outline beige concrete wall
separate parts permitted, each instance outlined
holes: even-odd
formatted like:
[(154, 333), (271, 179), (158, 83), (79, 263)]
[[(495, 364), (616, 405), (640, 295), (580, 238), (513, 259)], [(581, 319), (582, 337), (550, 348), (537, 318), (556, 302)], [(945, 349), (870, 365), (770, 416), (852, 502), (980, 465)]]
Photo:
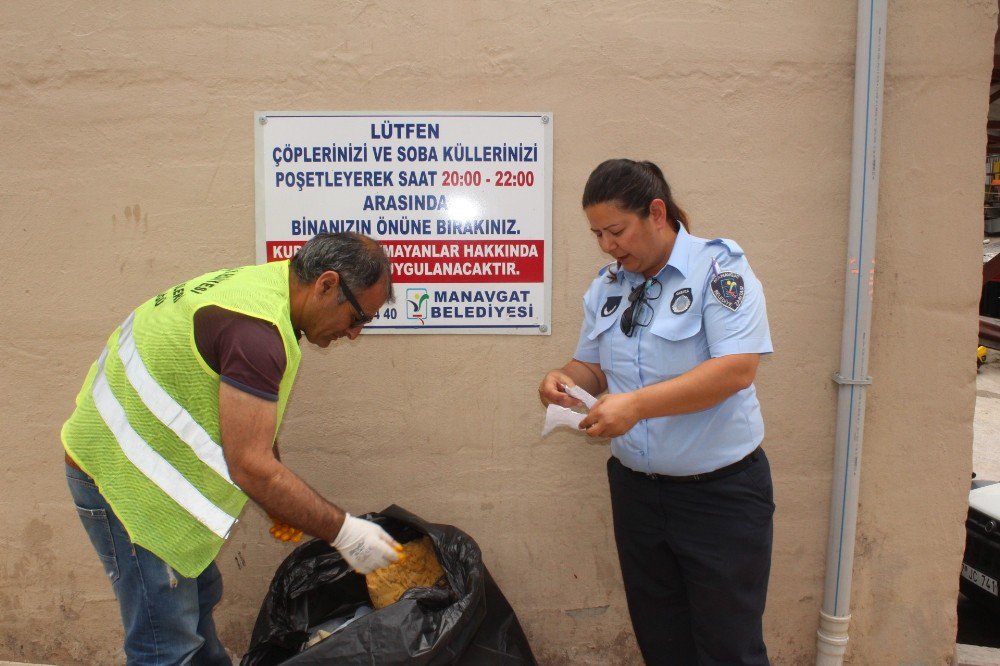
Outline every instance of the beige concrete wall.
[[(120, 658), (116, 604), (71, 506), (62, 475), (58, 429), (86, 372), (108, 333), (134, 305), (166, 286), (210, 268), (253, 262), (253, 110), (542, 110), (554, 112), (553, 336), (374, 336), (324, 351), (308, 348), (283, 434), (286, 461), (320, 491), (355, 513), (397, 503), (433, 521), (454, 523), (476, 537), (544, 664), (638, 663), (614, 555), (604, 468), (608, 447), (563, 435), (537, 439), (541, 415), (534, 390), (543, 372), (571, 355), (580, 321), (580, 296), (602, 260), (578, 207), (582, 184), (593, 165), (610, 156), (649, 158), (661, 163), (700, 235), (736, 237), (767, 287), (776, 354), (764, 362), (758, 379), (776, 485), (776, 539), (766, 633), (775, 664), (811, 661), (822, 594), (835, 407), (847, 219), (855, 13), (853, 2), (597, 2), (417, 2), (265, 3), (77, 3), (15, 0), (0, 4), (0, 231), (3, 239), (0, 416), (4, 440), (0, 480), (0, 659), (107, 664)], [(952, 651), (966, 484), (971, 463), (982, 154), (997, 7), (995, 0), (890, 2), (882, 183), (869, 391), (850, 654), (852, 664), (944, 663)], [(220, 557), (227, 593), (216, 615), (222, 638), (233, 650), (243, 650), (270, 576), (289, 548), (271, 541), (262, 512), (251, 508)]]

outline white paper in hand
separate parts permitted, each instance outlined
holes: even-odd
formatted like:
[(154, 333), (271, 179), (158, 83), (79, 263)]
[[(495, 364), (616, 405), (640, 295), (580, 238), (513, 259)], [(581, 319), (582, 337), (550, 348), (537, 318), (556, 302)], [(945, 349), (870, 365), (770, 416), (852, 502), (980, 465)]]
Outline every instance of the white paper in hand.
[(579, 386), (572, 386), (562, 385), (565, 393), (583, 402), (588, 410), (596, 404), (597, 399)]
[(587, 415), (555, 404), (549, 404), (546, 411), (545, 421), (541, 435), (545, 436), (558, 426), (566, 426), (572, 428), (576, 431), (582, 433), (578, 427), (580, 423)]

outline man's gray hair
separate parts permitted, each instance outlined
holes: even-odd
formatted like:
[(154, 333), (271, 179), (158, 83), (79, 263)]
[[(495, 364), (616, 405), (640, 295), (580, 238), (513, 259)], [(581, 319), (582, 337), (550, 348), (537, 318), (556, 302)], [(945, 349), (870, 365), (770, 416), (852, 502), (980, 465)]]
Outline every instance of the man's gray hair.
[(387, 300), (393, 301), (391, 273), (391, 263), (381, 246), (369, 236), (351, 232), (318, 234), (304, 244), (290, 262), (290, 267), (301, 282), (308, 284), (313, 282), (326, 271), (336, 271), (352, 292), (357, 293), (369, 288), (385, 276), (387, 285)]

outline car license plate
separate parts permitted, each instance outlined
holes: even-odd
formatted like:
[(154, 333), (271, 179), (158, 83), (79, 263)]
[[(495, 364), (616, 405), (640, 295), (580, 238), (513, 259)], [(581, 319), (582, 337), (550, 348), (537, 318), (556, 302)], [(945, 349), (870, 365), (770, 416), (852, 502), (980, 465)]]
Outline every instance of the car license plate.
[(974, 584), (989, 592), (994, 596), (998, 596), (998, 584), (997, 580), (964, 563), (963, 562), (961, 575)]

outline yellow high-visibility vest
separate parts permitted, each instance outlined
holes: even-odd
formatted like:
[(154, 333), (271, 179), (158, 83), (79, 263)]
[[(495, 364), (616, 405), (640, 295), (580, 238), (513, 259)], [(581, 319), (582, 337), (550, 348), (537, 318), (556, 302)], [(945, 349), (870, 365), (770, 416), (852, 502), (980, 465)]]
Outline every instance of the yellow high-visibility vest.
[(61, 430), (64, 449), (94, 481), (127, 530), (133, 542), (153, 552), (183, 576), (196, 577), (213, 561), (237, 520), (248, 497), (231, 480), (220, 443), (218, 402), (220, 378), (203, 360), (195, 344), (193, 320), (198, 308), (213, 305), (268, 321), (281, 333), (287, 361), (279, 389), (277, 420), (279, 426), (302, 355), (290, 319), (289, 264), (285, 261), (209, 272), (165, 291), (139, 306), (110, 337), (102, 354), (91, 368), (76, 401), (76, 409)]

